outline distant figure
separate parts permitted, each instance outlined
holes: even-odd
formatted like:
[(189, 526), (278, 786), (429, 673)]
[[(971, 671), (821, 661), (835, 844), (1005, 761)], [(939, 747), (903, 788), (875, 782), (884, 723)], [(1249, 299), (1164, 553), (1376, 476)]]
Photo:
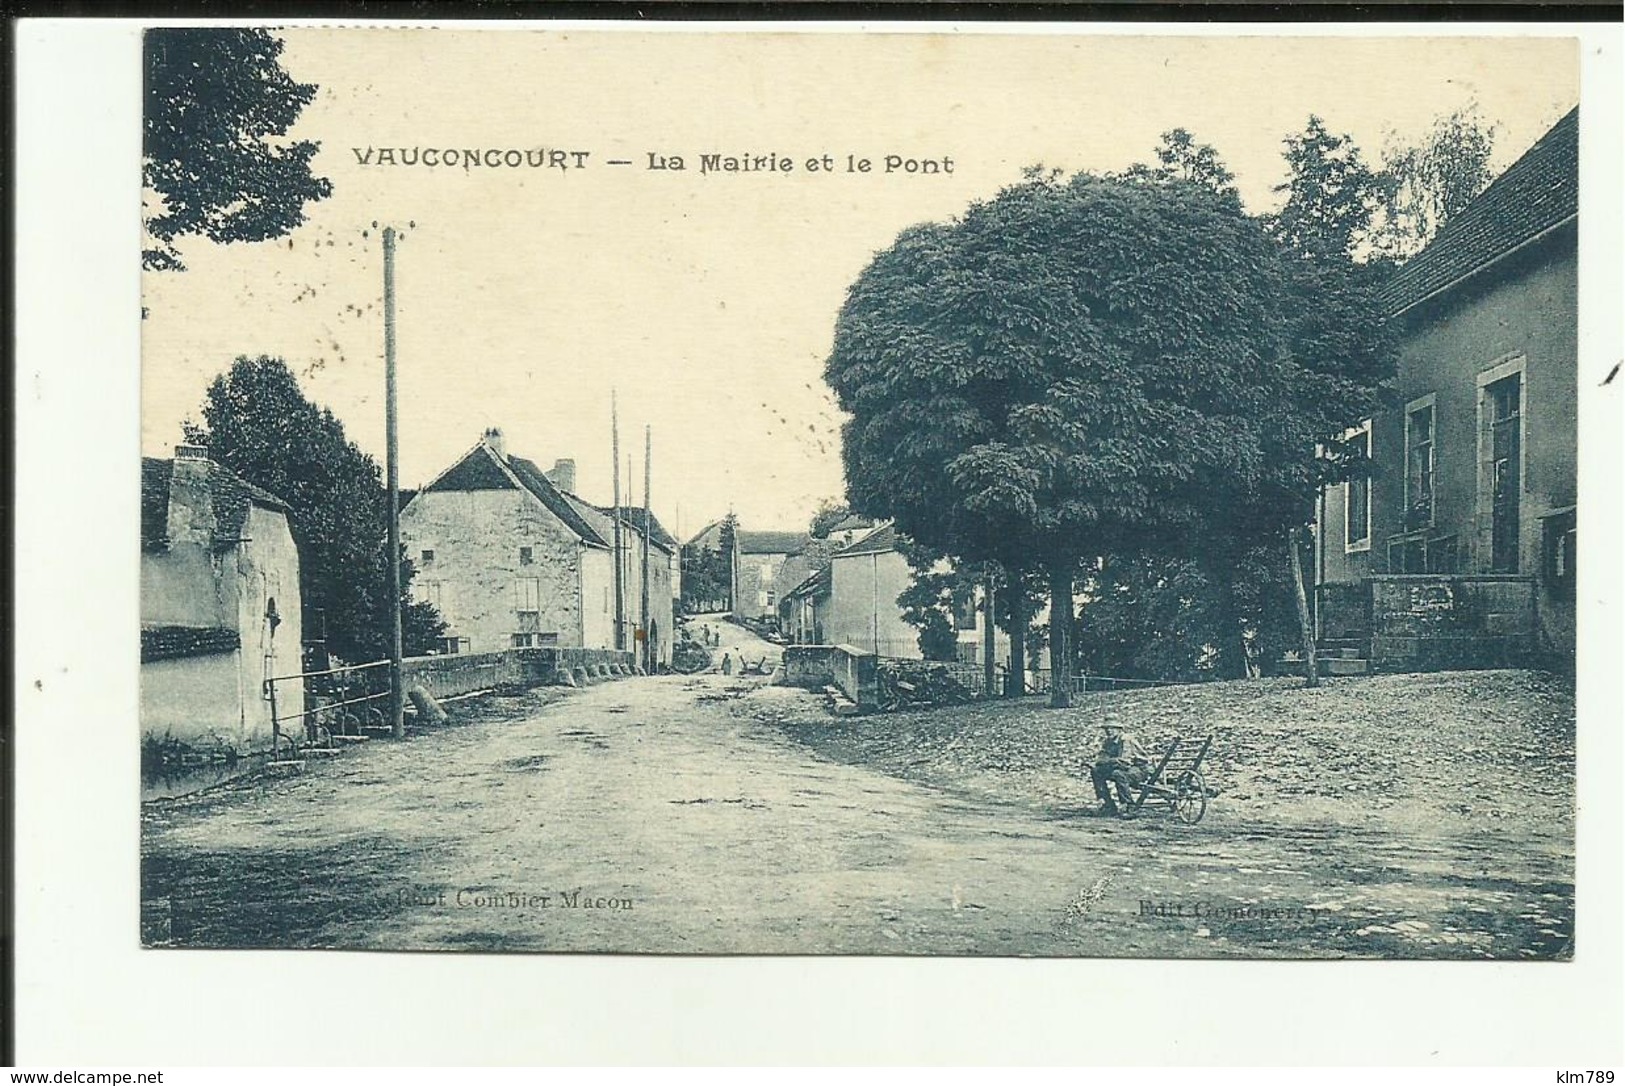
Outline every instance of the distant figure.
[[(1120, 725), (1108, 724), (1103, 726), (1104, 735), (1096, 761), (1090, 770), (1096, 796), (1102, 801), (1103, 814), (1118, 815), (1120, 801), (1123, 813), (1128, 813), (1131, 802), (1131, 789), (1145, 780), (1146, 773), (1136, 744)], [(1118, 797), (1114, 802), (1111, 790), (1112, 783), (1116, 785)]]
[(721, 668), (724, 675), (732, 675), (733, 671), (733, 662), (730, 654), (725, 653), (723, 657)]

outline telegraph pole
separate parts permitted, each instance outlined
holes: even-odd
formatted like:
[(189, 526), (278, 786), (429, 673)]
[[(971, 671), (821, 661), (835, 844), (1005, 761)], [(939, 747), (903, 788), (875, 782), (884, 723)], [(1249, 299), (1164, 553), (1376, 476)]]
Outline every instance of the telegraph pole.
[(618, 411), (615, 393), (612, 389), (612, 430), (613, 524), (615, 614), (614, 647), (616, 651), (624, 650), (624, 630), (625, 616), (622, 559), (621, 495), (619, 466)]
[(646, 671), (653, 673), (652, 644), (650, 640), (650, 600), (648, 578), (650, 556), (651, 514), (651, 483), (652, 431), (650, 426), (646, 424), (643, 518), (643, 532), (641, 550), (642, 571), (640, 578), (641, 587), (640, 624), (643, 636), (643, 662)]
[(383, 228), (384, 272), (384, 309), (386, 388), (386, 465), (388, 500), (388, 538), (391, 596), (392, 634), (390, 664), (390, 719), (393, 738), (404, 739), (404, 704), (402, 674), (403, 641), (402, 620), (398, 464), (395, 292), (394, 272), (396, 235), (393, 226)]

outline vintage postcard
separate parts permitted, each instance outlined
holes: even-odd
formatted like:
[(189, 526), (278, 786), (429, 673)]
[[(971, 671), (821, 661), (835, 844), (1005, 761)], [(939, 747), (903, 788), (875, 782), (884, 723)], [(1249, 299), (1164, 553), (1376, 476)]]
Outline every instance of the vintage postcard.
[(1564, 36), (1201, 36), (1052, 32), (208, 26), (145, 31), (140, 512), (141, 942), (147, 947), (677, 954), (1552, 960), (1575, 956), (1577, 441), (1579, 337), (1580, 52)]

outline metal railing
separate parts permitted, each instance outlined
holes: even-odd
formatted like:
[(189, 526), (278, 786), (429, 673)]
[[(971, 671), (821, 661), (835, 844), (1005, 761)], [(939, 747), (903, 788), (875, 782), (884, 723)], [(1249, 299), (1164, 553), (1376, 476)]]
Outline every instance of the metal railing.
[[(387, 726), (383, 710), (377, 703), (389, 699), (389, 660), (382, 660), (369, 663), (269, 678), (264, 683), (265, 695), (270, 702), (273, 731), (272, 757), (279, 757), (284, 740), (295, 753), (301, 747), (301, 740), (283, 730), (284, 722), (297, 720), (302, 723), (303, 743), (315, 746), (330, 745), (338, 736), (359, 736), (367, 729), (379, 729)], [(283, 714), (278, 711), (278, 684), (301, 683), (303, 706), (302, 711)]]
[[(1083, 673), (1072, 675), (1073, 693), (1106, 692), (1123, 689), (1140, 689), (1184, 685), (1177, 682), (1120, 677)], [(1051, 668), (1029, 669), (1025, 688), (1028, 694), (1048, 694), (1052, 687)]]

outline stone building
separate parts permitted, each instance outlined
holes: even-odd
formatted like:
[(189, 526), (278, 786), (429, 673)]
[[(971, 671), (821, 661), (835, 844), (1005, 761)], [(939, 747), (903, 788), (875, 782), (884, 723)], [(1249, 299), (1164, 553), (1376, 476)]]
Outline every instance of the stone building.
[[(274, 730), (267, 680), (300, 674), (302, 623), (299, 556), (284, 502), (210, 460), (202, 448), (179, 446), (173, 459), (143, 458), (141, 468), (140, 722), (144, 739), (201, 753), (257, 753), (272, 749)], [(285, 734), (300, 734), (303, 708), (302, 682), (277, 682), (275, 710)]]
[(648, 579), (650, 657), (657, 666), (669, 664), (673, 633), (672, 566), (674, 547), (669, 534), (651, 517), (647, 567), (643, 561), (642, 509), (621, 511), (621, 628), (616, 631), (615, 510), (584, 501), (576, 492), (575, 462), (562, 458), (546, 473), (530, 460), (509, 454), (501, 431), (494, 428), (454, 464), (413, 495), (401, 513), (402, 542), (416, 569), (414, 596), (435, 605), (447, 623), (442, 652), (460, 653), (549, 646), (633, 650), (637, 642), (644, 578)]
[(1322, 639), (1370, 657), (1377, 668), (1468, 666), (1516, 662), (1533, 654), (1573, 658), (1575, 631), (1577, 342), (1578, 110), (1566, 115), (1399, 271), (1385, 289), (1383, 300), (1402, 337), (1394, 404), (1350, 432), (1370, 457), (1370, 475), (1326, 490), (1319, 503), (1316, 556), (1317, 618)]

